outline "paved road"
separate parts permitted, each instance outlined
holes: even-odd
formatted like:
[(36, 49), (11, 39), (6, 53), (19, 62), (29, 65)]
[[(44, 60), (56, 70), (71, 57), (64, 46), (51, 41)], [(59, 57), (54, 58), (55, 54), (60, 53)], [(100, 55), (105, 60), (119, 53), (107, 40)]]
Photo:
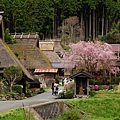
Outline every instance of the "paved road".
[[(4, 111), (9, 109), (16, 108), (24, 106), (29, 106), (35, 104), (46, 102), (50, 101), (54, 101), (56, 97), (51, 94), (52, 93), (51, 90), (47, 90), (47, 91), (41, 94), (39, 94), (35, 96), (22, 100), (8, 101), (0, 101), (0, 112)], [(63, 89), (62, 85), (60, 88), (59, 86), (59, 90), (63, 90)]]

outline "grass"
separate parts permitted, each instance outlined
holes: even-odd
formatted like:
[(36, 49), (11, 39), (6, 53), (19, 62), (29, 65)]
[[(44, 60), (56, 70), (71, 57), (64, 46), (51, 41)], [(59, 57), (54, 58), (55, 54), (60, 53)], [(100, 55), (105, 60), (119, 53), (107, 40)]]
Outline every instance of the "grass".
[[(98, 93), (93, 97), (91, 97), (87, 99), (80, 99), (70, 100), (64, 101), (72, 105), (81, 110), (82, 110), (91, 116), (90, 118), (82, 117), (82, 120), (120, 120), (120, 93), (119, 93), (112, 91), (99, 91), (95, 92)], [(55, 118), (57, 119), (53, 119), (56, 120), (62, 120), (62, 118)], [(63, 115), (62, 117), (64, 117)]]
[(14, 109), (3, 112), (0, 113), (0, 120), (35, 120), (35, 119), (32, 115), (22, 108), (16, 108), (18, 109)]

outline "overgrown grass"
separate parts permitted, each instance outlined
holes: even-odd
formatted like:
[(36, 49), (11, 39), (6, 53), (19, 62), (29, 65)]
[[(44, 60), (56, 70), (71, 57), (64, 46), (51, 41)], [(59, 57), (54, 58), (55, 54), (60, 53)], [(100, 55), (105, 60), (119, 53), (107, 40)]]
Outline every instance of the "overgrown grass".
[[(68, 100), (65, 102), (69, 103), (79, 109), (82, 110), (91, 116), (90, 118), (82, 117), (82, 120), (120, 120), (120, 93), (119, 93), (112, 91), (98, 91), (96, 95), (93, 97), (88, 98), (84, 99)], [(53, 119), (56, 120), (61, 120), (63, 119), (61, 118), (65, 116), (60, 116), (62, 117), (60, 118)]]
[(0, 113), (0, 120), (35, 120), (35, 119), (32, 115), (22, 108), (16, 108), (18, 109), (14, 109), (3, 112)]

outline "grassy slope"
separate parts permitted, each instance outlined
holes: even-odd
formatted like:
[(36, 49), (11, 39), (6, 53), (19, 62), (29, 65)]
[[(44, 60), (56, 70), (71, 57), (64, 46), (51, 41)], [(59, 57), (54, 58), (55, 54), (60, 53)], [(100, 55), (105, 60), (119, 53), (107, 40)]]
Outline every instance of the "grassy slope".
[(98, 92), (93, 98), (85, 99), (74, 100), (66, 101), (69, 103), (84, 111), (88, 114), (91, 115), (91, 118), (84, 118), (81, 120), (120, 120), (120, 95), (119, 93), (115, 93), (109, 92), (103, 91), (105, 92)]
[(30, 114), (22, 108), (17, 108), (19, 109), (14, 109), (3, 112), (0, 113), (0, 120), (35, 120), (35, 118)]

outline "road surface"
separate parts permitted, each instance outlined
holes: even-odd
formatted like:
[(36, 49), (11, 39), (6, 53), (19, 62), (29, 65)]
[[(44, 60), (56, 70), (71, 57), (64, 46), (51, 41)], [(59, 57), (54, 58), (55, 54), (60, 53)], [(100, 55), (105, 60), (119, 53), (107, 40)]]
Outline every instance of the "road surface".
[[(22, 100), (7, 101), (0, 101), (0, 112), (2, 112), (6, 110), (20, 107), (33, 105), (36, 104), (50, 101), (54, 101), (56, 97), (57, 96), (53, 96), (52, 94), (52, 90), (50, 90), (52, 89), (48, 90), (45, 92), (41, 94), (39, 94), (35, 96)], [(60, 85), (59, 90), (63, 90), (63, 87), (61, 86)]]

